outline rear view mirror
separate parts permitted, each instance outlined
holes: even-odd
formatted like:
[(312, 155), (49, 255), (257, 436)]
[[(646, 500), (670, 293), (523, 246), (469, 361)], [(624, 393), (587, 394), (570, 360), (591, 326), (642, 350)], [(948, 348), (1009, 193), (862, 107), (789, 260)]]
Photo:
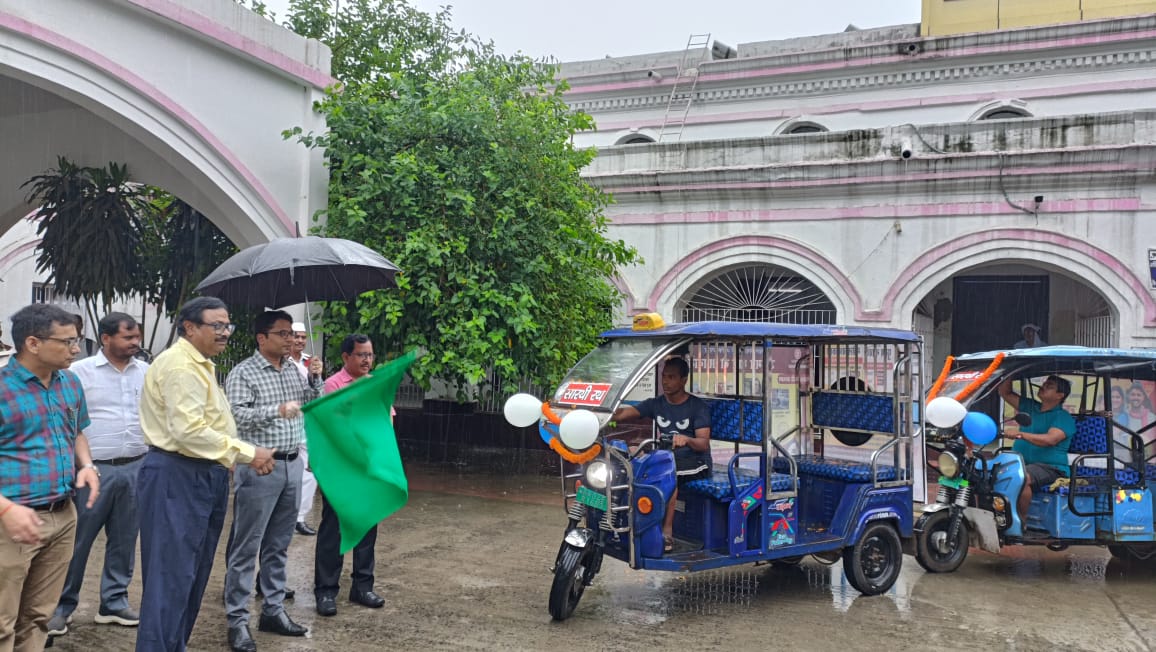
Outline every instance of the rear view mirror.
[(1030, 426), (1032, 423), (1032, 419), (1030, 415), (1023, 412), (1019, 412), (1014, 415), (1014, 420), (1019, 426), (1024, 427)]

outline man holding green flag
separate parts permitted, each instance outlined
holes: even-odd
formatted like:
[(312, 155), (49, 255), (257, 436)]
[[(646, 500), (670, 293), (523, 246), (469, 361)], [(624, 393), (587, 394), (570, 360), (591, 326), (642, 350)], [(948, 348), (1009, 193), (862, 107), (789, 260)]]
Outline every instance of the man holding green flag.
[(350, 602), (380, 609), (385, 600), (374, 592), (374, 550), (378, 523), (404, 505), (408, 497), (408, 487), (392, 423), (394, 395), (407, 370), (417, 357), (415, 350), (370, 373), (374, 357), (372, 344), (366, 335), (350, 334), (341, 344), (343, 369), (325, 382), (324, 396), (303, 407), (311, 467), (322, 493), (322, 518), (318, 529), (315, 559), (315, 592), (317, 614), (324, 616), (336, 615), (336, 600), (345, 552), (354, 549)]

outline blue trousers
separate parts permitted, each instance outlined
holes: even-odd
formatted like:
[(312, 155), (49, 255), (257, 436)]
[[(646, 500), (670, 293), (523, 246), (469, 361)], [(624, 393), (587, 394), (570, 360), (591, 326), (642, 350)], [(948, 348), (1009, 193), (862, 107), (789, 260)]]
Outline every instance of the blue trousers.
[(143, 592), (136, 646), (137, 652), (184, 652), (196, 621), (226, 515), (229, 490), (229, 474), (225, 467), (210, 461), (189, 458), (153, 449), (147, 454), (141, 466), (138, 485)]
[(104, 530), (107, 538), (100, 592), (100, 605), (105, 611), (114, 612), (128, 608), (128, 587), (134, 571), (136, 546), (139, 527), (137, 507), (137, 482), (142, 460), (126, 464), (101, 466), (100, 493), (96, 502), (91, 509), (86, 507), (90, 491), (87, 487), (77, 489), (74, 499), (77, 511), (76, 541), (64, 588), (56, 609), (57, 614), (68, 616), (76, 609), (91, 548), (100, 531)]

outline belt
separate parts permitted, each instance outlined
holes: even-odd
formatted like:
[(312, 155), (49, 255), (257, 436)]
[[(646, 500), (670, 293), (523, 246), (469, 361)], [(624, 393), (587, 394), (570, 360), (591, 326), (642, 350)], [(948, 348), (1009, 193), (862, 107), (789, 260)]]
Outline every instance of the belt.
[(26, 506), (34, 511), (51, 512), (55, 512), (63, 509), (72, 502), (71, 498), (62, 498), (53, 502), (30, 505)]
[(139, 455), (128, 457), (122, 457), (99, 460), (93, 460), (93, 463), (97, 465), (105, 465), (116, 466), (128, 464), (139, 460), (143, 458), (144, 454), (143, 453)]
[(150, 452), (158, 453), (184, 461), (207, 465), (220, 465), (214, 460), (190, 457), (176, 452), (170, 451), (150, 445), (149, 448)]
[(295, 451), (290, 453), (284, 452), (274, 452), (272, 456), (274, 460), (289, 461), (296, 460), (299, 455), (299, 451)]

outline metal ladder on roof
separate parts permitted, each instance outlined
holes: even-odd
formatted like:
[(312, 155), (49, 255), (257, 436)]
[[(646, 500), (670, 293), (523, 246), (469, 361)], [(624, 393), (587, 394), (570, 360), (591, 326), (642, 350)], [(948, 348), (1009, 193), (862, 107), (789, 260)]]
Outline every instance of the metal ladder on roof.
[(705, 57), (694, 58), (697, 51), (709, 49), (711, 34), (690, 34), (680, 63), (659, 134), (658, 142), (680, 142), (686, 119), (693, 101), (698, 78), (698, 65)]

